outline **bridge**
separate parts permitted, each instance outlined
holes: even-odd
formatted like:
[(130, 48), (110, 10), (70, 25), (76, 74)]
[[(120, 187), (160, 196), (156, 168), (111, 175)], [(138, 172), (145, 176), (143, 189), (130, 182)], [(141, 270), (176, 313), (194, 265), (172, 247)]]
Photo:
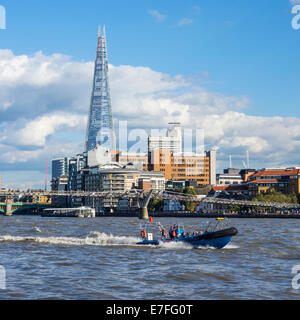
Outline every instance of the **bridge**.
[(85, 197), (101, 199), (119, 198), (120, 199), (132, 199), (137, 198), (140, 205), (146, 216), (145, 204), (149, 203), (150, 199), (158, 198), (166, 200), (171, 200), (186, 201), (206, 203), (215, 206), (225, 207), (232, 206), (237, 206), (251, 208), (269, 208), (282, 210), (283, 209), (300, 209), (300, 204), (277, 203), (263, 202), (258, 202), (243, 200), (237, 200), (207, 197), (200, 199), (195, 195), (191, 195), (170, 191), (159, 191), (153, 190), (149, 193), (144, 190), (132, 189), (125, 191), (106, 191), (98, 192), (76, 191), (33, 191), (29, 190), (25, 191), (14, 190), (4, 191), (0, 191), (0, 198), (5, 198), (5, 203), (0, 204), (0, 211), (5, 213), (7, 216), (26, 208), (38, 208), (49, 207), (50, 204), (46, 205), (35, 203), (13, 203), (13, 199), (16, 197), (29, 196), (42, 197), (40, 196), (49, 197)]
[(50, 205), (48, 204), (30, 203), (26, 202), (26, 203), (21, 202), (17, 202), (15, 203), (12, 201), (6, 200), (6, 202), (0, 202), (0, 215), (1, 213), (8, 216), (15, 214), (25, 210), (33, 210), (40, 209), (49, 208)]
[(201, 202), (213, 204), (238, 206), (241, 207), (256, 208), (260, 207), (265, 208), (286, 209), (300, 209), (300, 205), (298, 204), (283, 203), (269, 202), (257, 202), (245, 200), (236, 200), (228, 199), (216, 198), (208, 197), (204, 199)]
[[(99, 192), (77, 191), (20, 191), (16, 190), (4, 191), (0, 192), (0, 198), (12, 199), (15, 197), (20, 197), (24, 196), (31, 197), (51, 197), (49, 198), (58, 197), (85, 197), (102, 199), (117, 198), (127, 199), (132, 198), (145, 199), (148, 195), (150, 193), (144, 190), (132, 189), (131, 190), (121, 191), (105, 191)], [(199, 201), (197, 196), (180, 193), (173, 192), (169, 191), (159, 191), (151, 190), (151, 198), (155, 198), (159, 197), (163, 199), (173, 199), (185, 201)]]
[(5, 198), (5, 202), (0, 204), (0, 211), (7, 215), (11, 215), (16, 212), (26, 209), (33, 209), (51, 207), (49, 203), (44, 205), (36, 203), (13, 203), (13, 199), (16, 197), (48, 197), (52, 198), (63, 197), (86, 198), (109, 199), (113, 198), (126, 199), (137, 199), (140, 206), (144, 210), (144, 214), (147, 214), (147, 207), (151, 198), (159, 197), (163, 199), (173, 199), (185, 201), (197, 201), (194, 196), (186, 195), (181, 193), (157, 191), (151, 190), (150, 193), (143, 190), (132, 189), (125, 191), (108, 191), (98, 192), (76, 191), (32, 191), (30, 190), (26, 191), (12, 190), (0, 192), (0, 198)]

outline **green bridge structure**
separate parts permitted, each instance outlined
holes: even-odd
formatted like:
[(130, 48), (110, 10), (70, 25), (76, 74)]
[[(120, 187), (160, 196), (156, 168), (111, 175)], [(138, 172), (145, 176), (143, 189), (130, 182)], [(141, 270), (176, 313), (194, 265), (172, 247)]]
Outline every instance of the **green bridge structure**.
[(10, 216), (14, 214), (23, 213), (30, 210), (32, 214), (37, 213), (42, 209), (49, 208), (52, 206), (49, 204), (30, 203), (26, 202), (27, 203), (17, 202), (18, 203), (9, 202), (9, 204), (6, 200), (6, 202), (0, 202), (0, 215), (2, 214), (8, 216)]

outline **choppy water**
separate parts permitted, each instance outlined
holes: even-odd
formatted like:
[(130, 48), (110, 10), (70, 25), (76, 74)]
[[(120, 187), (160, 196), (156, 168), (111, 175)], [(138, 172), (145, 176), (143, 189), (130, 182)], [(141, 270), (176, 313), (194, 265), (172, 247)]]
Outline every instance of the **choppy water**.
[[(221, 250), (204, 248), (200, 249), (193, 249), (183, 244), (166, 244), (156, 247), (143, 247), (135, 245), (138, 239), (140, 221), (135, 218), (99, 218), (91, 219), (27, 217), (23, 216), (6, 217), (0, 216), (0, 263), (6, 270), (6, 290), (0, 290), (0, 299), (151, 299), (187, 299), (191, 300), (210, 299), (300, 299), (300, 290), (292, 288), (292, 268), (300, 263), (300, 220), (256, 219), (232, 219), (233, 225), (238, 228), (239, 233), (228, 246)], [(192, 219), (160, 218), (161, 223), (166, 224), (180, 223), (190, 230), (202, 229), (210, 219)]]

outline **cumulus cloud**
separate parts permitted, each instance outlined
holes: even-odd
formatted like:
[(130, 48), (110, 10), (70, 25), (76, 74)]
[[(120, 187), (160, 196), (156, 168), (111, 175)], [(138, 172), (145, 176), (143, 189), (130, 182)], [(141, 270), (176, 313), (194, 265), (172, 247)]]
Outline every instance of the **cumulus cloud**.
[(23, 118), (31, 119), (43, 114), (51, 112), (55, 110), (64, 111), (70, 110), (73, 112), (85, 112), (89, 102), (90, 88), (93, 67), (93, 63), (89, 62), (86, 63), (73, 61), (70, 57), (59, 54), (55, 54), (47, 56), (39, 52), (31, 56), (22, 55), (18, 56), (14, 55), (12, 51), (8, 50), (0, 50), (0, 117), (1, 121), (9, 121), (14, 119), (16, 114), (22, 114)]
[(65, 130), (69, 128), (84, 129), (83, 124), (86, 117), (81, 116), (73, 114), (63, 113), (58, 113), (52, 114), (47, 114), (38, 118), (28, 122), (24, 127), (17, 131), (12, 133), (10, 137), (10, 142), (13, 143), (14, 141), (19, 145), (27, 145), (41, 147), (45, 145), (47, 137), (62, 130)]
[[(66, 144), (64, 141), (60, 141), (56, 139), (52, 139), (42, 147), (37, 149), (31, 150), (23, 150), (15, 146), (9, 146), (0, 144), (0, 151), (2, 155), (1, 159), (4, 163), (14, 165), (10, 168), (33, 170), (34, 169), (40, 170), (38, 169), (44, 168), (44, 163), (46, 159), (49, 159), (64, 156), (73, 156), (78, 153), (82, 151), (83, 144), (82, 142), (70, 143), (70, 142)], [(9, 165), (5, 167), (9, 169)]]
[[(241, 166), (241, 160), (248, 149), (257, 166), (297, 164), (297, 155), (300, 150), (300, 119), (294, 118), (248, 116), (246, 111), (250, 102), (246, 96), (230, 96), (194, 85), (192, 79), (181, 75), (171, 76), (146, 67), (116, 66), (110, 65), (109, 69), (112, 99), (113, 116), (117, 127), (118, 120), (128, 120), (128, 128), (165, 128), (170, 121), (180, 122), (187, 128), (203, 128), (205, 132), (205, 142), (208, 148), (217, 147), (219, 164), (227, 160), (230, 153), (240, 162), (236, 165)], [(9, 50), (0, 50), (0, 154), (0, 170), (31, 170), (36, 167), (43, 172), (45, 159), (59, 156), (76, 154), (83, 151), (83, 147), (92, 80), (93, 63), (73, 61), (72, 57), (56, 54), (47, 56), (40, 52), (30, 56), (22, 55), (18, 56)]]

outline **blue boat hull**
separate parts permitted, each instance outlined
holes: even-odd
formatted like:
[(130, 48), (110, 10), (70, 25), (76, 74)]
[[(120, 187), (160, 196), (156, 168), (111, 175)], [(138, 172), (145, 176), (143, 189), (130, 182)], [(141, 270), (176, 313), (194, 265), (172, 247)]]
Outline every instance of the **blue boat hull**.
[(159, 241), (157, 240), (144, 240), (135, 244), (139, 245), (159, 245)]
[(213, 232), (210, 232), (183, 239), (183, 241), (190, 244), (195, 247), (200, 246), (212, 247), (220, 249), (221, 248), (225, 247), (238, 232), (236, 228), (232, 227), (230, 228)]
[[(238, 233), (237, 229), (232, 227), (227, 229), (222, 230), (213, 232), (209, 232), (202, 234), (191, 236), (182, 237), (174, 239), (166, 239), (160, 240), (165, 243), (176, 242), (183, 242), (188, 244), (194, 247), (204, 246), (205, 247), (211, 247), (215, 248), (220, 249), (224, 247), (231, 241), (232, 237)], [(137, 244), (144, 245), (159, 245), (159, 240), (145, 240), (137, 243)]]
[[(224, 247), (231, 241), (232, 237), (233, 236), (225, 236), (223, 237), (214, 239), (206, 240), (205, 239), (201, 240), (189, 241), (188, 243), (194, 247), (204, 246), (205, 247), (211, 247), (215, 248), (220, 249)], [(185, 242), (187, 242), (186, 240)]]

